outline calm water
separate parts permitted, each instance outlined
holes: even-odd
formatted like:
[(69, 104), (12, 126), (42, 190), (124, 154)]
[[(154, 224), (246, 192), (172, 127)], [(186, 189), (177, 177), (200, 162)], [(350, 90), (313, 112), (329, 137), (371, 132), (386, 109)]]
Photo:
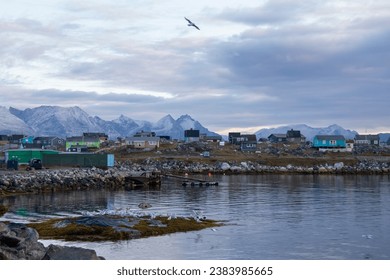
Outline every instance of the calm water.
[[(213, 177), (220, 185), (209, 187), (184, 187), (177, 181), (165, 181), (160, 190), (141, 190), (114, 192), (101, 191), (77, 192), (22, 196), (0, 199), (0, 203), (11, 206), (11, 211), (3, 219), (18, 221), (47, 219), (47, 217), (79, 214), (83, 211), (93, 211), (105, 209), (129, 208), (140, 211), (191, 216), (194, 210), (201, 212), (208, 218), (227, 221), (227, 225), (213, 229), (119, 242), (87, 243), (48, 241), (43, 241), (45, 245), (52, 243), (79, 246), (96, 250), (98, 254), (108, 259), (295, 259), (303, 260), (308, 259), (390, 259), (390, 176), (349, 176), (271, 175), (241, 176)], [(152, 208), (145, 210), (138, 209), (137, 205), (144, 201), (152, 204)]]

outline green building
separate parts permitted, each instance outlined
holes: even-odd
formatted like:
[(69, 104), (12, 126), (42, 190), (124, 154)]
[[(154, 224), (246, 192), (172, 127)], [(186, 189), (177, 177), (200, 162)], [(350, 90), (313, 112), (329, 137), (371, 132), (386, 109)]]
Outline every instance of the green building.
[(42, 163), (46, 167), (94, 167), (105, 168), (114, 166), (114, 154), (105, 154), (83, 153), (60, 153), (58, 154), (48, 154), (44, 155)]
[(6, 151), (5, 156), (5, 163), (9, 160), (17, 160), (19, 164), (28, 164), (31, 159), (36, 158), (41, 160), (44, 167), (99, 167), (104, 168), (109, 167), (113, 167), (115, 163), (115, 159), (113, 154), (105, 154), (83, 153), (64, 153), (57, 151), (53, 150), (35, 149), (15, 149)]
[(84, 146), (88, 148), (100, 148), (100, 144), (101, 142), (99, 138), (97, 137), (77, 136), (72, 136), (74, 137), (70, 137), (66, 138), (66, 151), (67, 151), (72, 147), (77, 147)]
[(14, 159), (18, 161), (19, 164), (28, 164), (31, 159), (35, 158), (39, 159), (43, 161), (43, 155), (48, 154), (57, 154), (60, 152), (58, 151), (51, 150), (35, 149), (14, 149), (10, 150), (5, 151), (5, 161), (12, 160)]

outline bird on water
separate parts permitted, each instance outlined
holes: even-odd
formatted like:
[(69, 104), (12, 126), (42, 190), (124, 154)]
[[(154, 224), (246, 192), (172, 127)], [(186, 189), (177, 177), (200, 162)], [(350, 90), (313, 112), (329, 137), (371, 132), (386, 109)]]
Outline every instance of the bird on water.
[(138, 207), (142, 209), (146, 209), (151, 207), (152, 205), (148, 203), (144, 202), (142, 202), (138, 204)]

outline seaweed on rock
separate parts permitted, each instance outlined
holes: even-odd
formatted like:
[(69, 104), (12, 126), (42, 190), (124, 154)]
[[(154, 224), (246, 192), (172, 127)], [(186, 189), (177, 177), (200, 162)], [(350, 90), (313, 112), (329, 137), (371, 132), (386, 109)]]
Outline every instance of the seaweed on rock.
[(95, 216), (91, 217), (85, 216), (68, 218), (54, 219), (38, 223), (32, 223), (27, 226), (37, 229), (41, 239), (62, 239), (68, 241), (112, 241), (123, 240), (168, 234), (178, 232), (183, 232), (199, 230), (207, 228), (221, 226), (221, 222), (207, 219), (200, 221), (193, 218), (182, 217), (170, 218), (162, 216), (158, 216), (153, 218), (147, 216), (141, 217), (134, 217), (108, 216)]

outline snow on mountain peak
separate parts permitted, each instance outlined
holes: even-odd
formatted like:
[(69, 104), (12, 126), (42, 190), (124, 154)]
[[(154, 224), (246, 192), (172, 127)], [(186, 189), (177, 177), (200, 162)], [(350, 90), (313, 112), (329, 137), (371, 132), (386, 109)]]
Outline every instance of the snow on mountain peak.
[(196, 121), (193, 119), (187, 114), (186, 115), (182, 115), (177, 121), (180, 126), (185, 130), (194, 129), (196, 128)]
[(0, 130), (2, 133), (9, 134), (17, 133), (20, 134), (26, 134), (33, 133), (33, 130), (22, 120), (16, 116), (11, 113), (6, 107), (2, 106), (0, 106), (0, 120), (1, 118), (0, 126)]
[(300, 124), (296, 125), (292, 125), (276, 127), (277, 128), (261, 129), (255, 133), (258, 138), (268, 138), (269, 135), (282, 133), (283, 134), (287, 133), (287, 131), (292, 129), (295, 130), (300, 130), (301, 134), (305, 136), (308, 141), (312, 141), (315, 135), (343, 135), (347, 139), (353, 139), (357, 133), (357, 132), (345, 129), (340, 126), (336, 124), (331, 125), (327, 127), (319, 128), (314, 128), (304, 124)]
[(159, 130), (163, 129), (168, 130), (172, 128), (175, 122), (175, 121), (171, 115), (169, 114), (159, 120), (154, 126), (154, 128), (161, 129)]
[(130, 118), (121, 114), (117, 119), (113, 120), (113, 122), (120, 123), (131, 123), (129, 122), (133, 123), (135, 121)]

